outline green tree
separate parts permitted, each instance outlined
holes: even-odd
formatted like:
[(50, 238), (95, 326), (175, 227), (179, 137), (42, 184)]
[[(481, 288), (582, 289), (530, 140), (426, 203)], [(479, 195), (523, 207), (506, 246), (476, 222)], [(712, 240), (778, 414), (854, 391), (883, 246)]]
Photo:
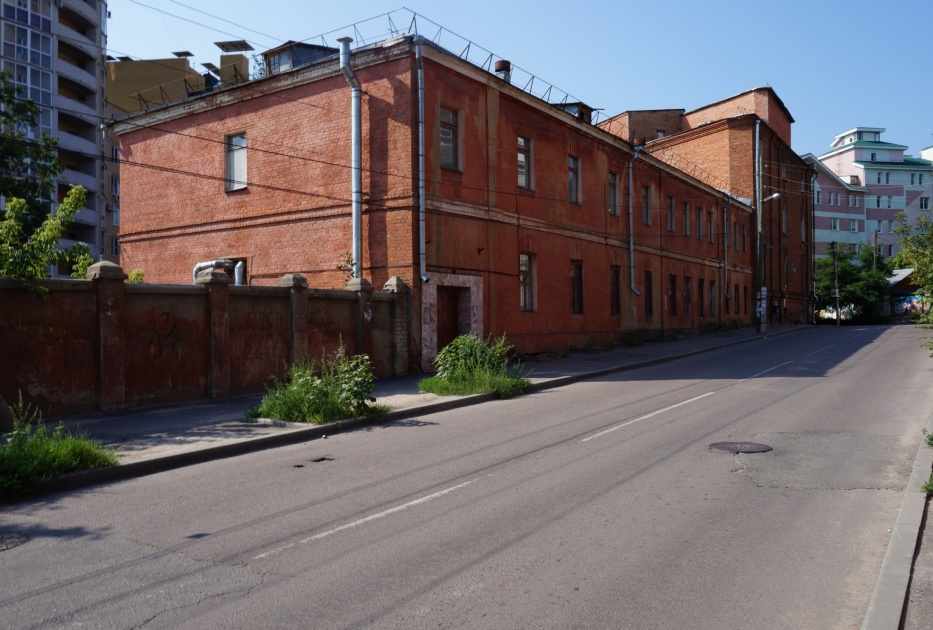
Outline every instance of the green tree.
[(63, 228), (71, 222), (75, 213), (84, 208), (86, 193), (82, 187), (74, 185), (54, 213), (48, 214), (39, 227), (30, 233), (26, 233), (28, 205), (26, 201), (18, 198), (8, 199), (0, 226), (0, 275), (15, 278), (37, 296), (44, 296), (47, 290), (31, 281), (48, 276), (48, 268), (52, 263), (71, 262), (73, 266), (72, 276), (83, 277), (92, 260), (86, 245), (78, 244), (68, 250), (56, 249)]
[[(874, 317), (877, 305), (889, 302), (891, 297), (890, 285), (888, 279), (890, 272), (890, 265), (879, 251), (876, 256), (870, 247), (865, 247), (858, 251), (843, 249), (837, 246), (836, 261), (836, 274), (838, 278), (840, 308), (851, 310), (851, 316), (854, 321), (870, 321)], [(817, 305), (817, 311), (835, 307), (835, 299), (831, 294), (834, 273), (832, 256), (827, 256), (816, 259), (815, 270)]]
[[(899, 262), (907, 268), (913, 268), (912, 281), (928, 296), (933, 295), (933, 222), (929, 212), (920, 212), (915, 226), (911, 226), (905, 213), (898, 213), (894, 230), (900, 240), (900, 251), (898, 257)], [(928, 312), (921, 315), (921, 321), (928, 323), (933, 323), (933, 313)]]

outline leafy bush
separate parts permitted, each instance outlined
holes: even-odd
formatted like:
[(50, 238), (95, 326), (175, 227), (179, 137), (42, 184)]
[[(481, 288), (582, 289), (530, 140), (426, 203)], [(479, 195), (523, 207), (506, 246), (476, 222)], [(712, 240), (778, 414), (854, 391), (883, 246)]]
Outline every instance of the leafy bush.
[(20, 395), (19, 402), (11, 407), (14, 421), (12, 430), (0, 437), (0, 497), (8, 498), (38, 482), (76, 471), (116, 465), (118, 460), (112, 451), (80, 434), (69, 434), (62, 423), (50, 431), (43, 422), (41, 414), (35, 408), (24, 404)]
[(144, 283), (145, 279), (144, 272), (140, 269), (134, 269), (128, 274), (127, 283)]
[(514, 372), (509, 370), (509, 353), (512, 347), (507, 344), (505, 335), (494, 341), (490, 337), (485, 341), (472, 334), (458, 336), (440, 352), (433, 362), (437, 370), (436, 376), (423, 379), (418, 383), (421, 390), (443, 395), (464, 395), (476, 393), (494, 393), (501, 398), (507, 398), (530, 387), (530, 381), (523, 377), (521, 365), (517, 365)]
[(331, 356), (324, 355), (319, 363), (313, 361), (291, 367), (285, 380), (275, 384), (264, 397), (259, 406), (250, 412), (249, 416), (271, 418), (286, 421), (322, 424), (346, 418), (373, 415), (383, 410), (369, 404), (376, 400), (372, 395), (375, 388), (371, 361), (367, 355), (347, 356), (342, 345)]

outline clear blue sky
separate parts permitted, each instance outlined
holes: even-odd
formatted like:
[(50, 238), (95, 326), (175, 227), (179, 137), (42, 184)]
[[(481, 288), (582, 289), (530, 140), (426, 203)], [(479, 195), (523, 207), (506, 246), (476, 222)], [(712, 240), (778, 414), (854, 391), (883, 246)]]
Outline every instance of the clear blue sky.
[[(933, 144), (933, 77), (928, 49), (933, 21), (933, 0), (787, 0), (767, 3), (750, 0), (598, 0), (548, 3), (532, 0), (475, 0), (455, 3), (406, 0), (406, 8), (531, 73), (576, 98), (611, 115), (628, 110), (672, 108), (692, 109), (756, 87), (771, 85), (794, 116), (793, 147), (798, 154), (827, 152), (835, 135), (857, 126), (885, 127), (884, 140), (908, 146), (912, 155)], [(110, 0), (109, 55), (148, 59), (170, 57), (172, 51), (189, 50), (195, 63), (220, 61), (215, 41), (246, 39), (260, 52), (288, 40), (306, 41), (324, 34), (329, 45), (342, 35), (356, 36), (351, 25), (363, 21), (362, 36), (388, 35), (388, 18), (369, 19), (401, 9), (403, 5), (376, 1), (240, 0)], [(438, 28), (424, 20), (418, 22), (421, 34), (433, 38)], [(392, 14), (398, 27), (408, 27), (407, 10)], [(444, 32), (440, 43), (454, 49), (460, 41)]]

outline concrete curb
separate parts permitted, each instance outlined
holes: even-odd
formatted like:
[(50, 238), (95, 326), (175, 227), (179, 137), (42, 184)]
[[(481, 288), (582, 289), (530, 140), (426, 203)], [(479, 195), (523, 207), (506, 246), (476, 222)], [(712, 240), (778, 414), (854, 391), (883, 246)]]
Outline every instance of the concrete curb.
[[(258, 437), (182, 453), (160, 456), (110, 467), (74, 472), (36, 484), (19, 495), (14, 501), (36, 498), (59, 492), (79, 489), (95, 485), (131, 479), (205, 462), (313, 440), (344, 431), (385, 424), (421, 415), (432, 414), (496, 400), (495, 394), (477, 394), (390, 411), (378, 420), (363, 418), (349, 419), (323, 425), (316, 425), (282, 434)], [(669, 362), (745, 343), (764, 340), (770, 337), (815, 328), (811, 326), (801, 326), (708, 347), (566, 376), (545, 379), (531, 384), (526, 393), (559, 387), (584, 380)]]
[[(896, 630), (900, 629), (907, 601), (907, 597), (915, 556), (919, 542), (919, 535), (927, 503), (927, 497), (922, 488), (933, 472), (933, 449), (923, 440), (919, 446), (907, 487), (873, 593), (860, 630)], [(933, 431), (933, 413), (925, 426), (928, 433)]]

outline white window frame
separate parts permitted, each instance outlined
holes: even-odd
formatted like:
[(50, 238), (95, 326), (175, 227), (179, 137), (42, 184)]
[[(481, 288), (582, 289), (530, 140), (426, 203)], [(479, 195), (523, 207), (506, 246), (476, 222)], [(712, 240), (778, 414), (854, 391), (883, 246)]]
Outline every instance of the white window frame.
[(227, 135), (225, 139), (225, 191), (230, 192), (247, 188), (247, 138), (245, 132), (233, 134)]

